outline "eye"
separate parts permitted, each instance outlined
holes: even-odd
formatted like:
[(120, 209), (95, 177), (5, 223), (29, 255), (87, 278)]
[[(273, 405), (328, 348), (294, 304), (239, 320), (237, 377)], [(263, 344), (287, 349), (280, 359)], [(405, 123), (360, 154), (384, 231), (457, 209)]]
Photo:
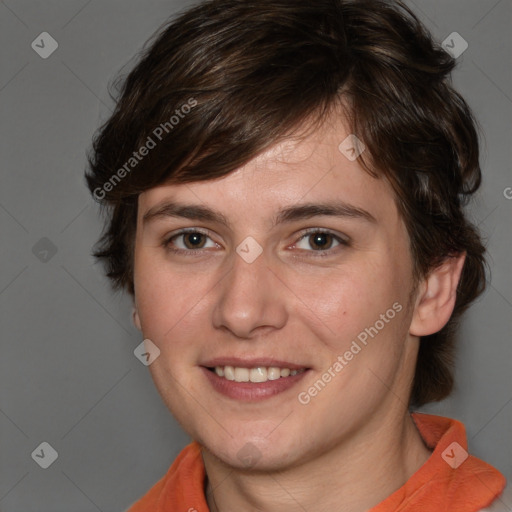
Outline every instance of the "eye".
[[(187, 228), (173, 234), (165, 239), (162, 244), (164, 248), (175, 253), (184, 254), (201, 253), (201, 249), (219, 248), (218, 244), (212, 240), (208, 233), (196, 228)], [(341, 237), (328, 231), (316, 228), (305, 232), (293, 246), (295, 248), (312, 253), (318, 253), (314, 256), (327, 256), (335, 252), (336, 247), (341, 246), (349, 246), (349, 242)]]
[[(192, 228), (190, 229), (184, 229), (168, 238), (163, 243), (164, 247), (174, 252), (180, 253), (181, 252), (194, 252), (199, 249), (214, 248), (218, 245), (208, 236), (208, 234), (196, 228)], [(208, 240), (210, 240), (210, 245), (206, 245)]]
[[(324, 230), (314, 229), (303, 234), (299, 240), (294, 246), (295, 247), (302, 250), (306, 250), (312, 252), (317, 252), (321, 253), (326, 251), (335, 252), (331, 250), (341, 245), (349, 246), (348, 241), (334, 234)], [(312, 247), (313, 251), (310, 251)]]

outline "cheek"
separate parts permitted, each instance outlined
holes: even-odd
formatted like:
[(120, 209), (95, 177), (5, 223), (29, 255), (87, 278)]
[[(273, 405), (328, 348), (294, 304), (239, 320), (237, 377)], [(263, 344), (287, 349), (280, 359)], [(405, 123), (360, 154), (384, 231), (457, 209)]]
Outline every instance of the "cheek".
[(319, 325), (317, 336), (321, 338), (329, 349), (338, 353), (361, 333), (378, 323), (377, 327), (382, 327), (381, 314), (385, 315), (385, 320), (393, 319), (385, 323), (385, 330), (390, 331), (389, 327), (397, 315), (395, 310), (401, 308), (397, 305), (393, 310), (393, 303), (403, 306), (403, 280), (399, 274), (390, 272), (390, 262), (382, 257), (378, 263), (367, 260), (346, 268), (330, 269), (329, 273), (322, 278), (318, 275), (304, 274), (301, 278), (296, 280), (293, 289), (297, 297), (301, 298), (302, 317), (310, 322), (310, 326)]
[(152, 340), (163, 351), (182, 350), (186, 343), (186, 332), (193, 332), (204, 320), (206, 299), (212, 286), (207, 276), (195, 273), (171, 271), (164, 265), (152, 258), (148, 258), (142, 251), (136, 255), (134, 272), (135, 294), (138, 310), (144, 336)]

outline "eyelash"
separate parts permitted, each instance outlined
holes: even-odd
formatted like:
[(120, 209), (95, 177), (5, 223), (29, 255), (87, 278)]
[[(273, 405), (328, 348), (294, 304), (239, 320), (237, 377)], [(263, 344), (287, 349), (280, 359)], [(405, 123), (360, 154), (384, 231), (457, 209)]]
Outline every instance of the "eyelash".
[[(194, 249), (177, 249), (170, 247), (173, 240), (181, 236), (192, 233), (196, 233), (211, 238), (207, 232), (197, 228), (186, 228), (166, 238), (162, 243), (162, 246), (167, 250), (173, 253), (191, 256), (200, 256), (203, 251), (200, 249), (192, 250)], [(327, 234), (332, 236), (334, 240), (338, 242), (342, 246), (349, 247), (350, 245), (349, 241), (340, 237), (329, 230), (317, 228), (312, 228), (303, 232), (297, 241), (294, 245), (298, 243), (308, 236), (315, 234)], [(306, 251), (314, 254), (314, 257), (326, 257), (333, 254), (338, 246), (333, 248), (324, 250), (316, 250)]]

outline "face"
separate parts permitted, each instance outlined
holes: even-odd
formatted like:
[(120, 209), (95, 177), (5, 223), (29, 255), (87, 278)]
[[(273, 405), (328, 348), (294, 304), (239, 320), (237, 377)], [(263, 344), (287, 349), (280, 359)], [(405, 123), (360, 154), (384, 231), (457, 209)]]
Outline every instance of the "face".
[(157, 346), (161, 353), (149, 367), (155, 383), (166, 405), (189, 434), (228, 465), (244, 468), (248, 455), (261, 469), (280, 468), (316, 457), (362, 433), (380, 415), (397, 410), (397, 395), (405, 398), (413, 372), (416, 346), (411, 342), (409, 296), (412, 289), (412, 263), (407, 232), (396, 207), (390, 187), (383, 179), (373, 178), (337, 148), (349, 134), (338, 117), (298, 143), (290, 141), (278, 145), (222, 179), (179, 185), (164, 185), (148, 190), (139, 197), (134, 266), (135, 300), (143, 336)]

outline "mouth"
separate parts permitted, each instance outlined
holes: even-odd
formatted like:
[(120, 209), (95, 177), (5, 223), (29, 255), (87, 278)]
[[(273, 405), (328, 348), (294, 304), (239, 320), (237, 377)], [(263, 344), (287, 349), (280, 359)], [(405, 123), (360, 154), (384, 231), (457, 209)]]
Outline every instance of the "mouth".
[(306, 371), (306, 368), (295, 369), (291, 369), (287, 367), (282, 368), (273, 366), (269, 367), (261, 366), (251, 368), (227, 365), (223, 366), (208, 367), (209, 372), (213, 372), (219, 377), (229, 381), (234, 381), (240, 383), (244, 382), (259, 383), (278, 380), (279, 379), (297, 375)]
[(209, 361), (201, 367), (208, 382), (216, 392), (233, 399), (244, 401), (257, 401), (277, 395), (293, 388), (312, 369), (307, 367), (282, 361), (277, 361), (270, 359), (246, 360), (229, 358), (221, 360)]

